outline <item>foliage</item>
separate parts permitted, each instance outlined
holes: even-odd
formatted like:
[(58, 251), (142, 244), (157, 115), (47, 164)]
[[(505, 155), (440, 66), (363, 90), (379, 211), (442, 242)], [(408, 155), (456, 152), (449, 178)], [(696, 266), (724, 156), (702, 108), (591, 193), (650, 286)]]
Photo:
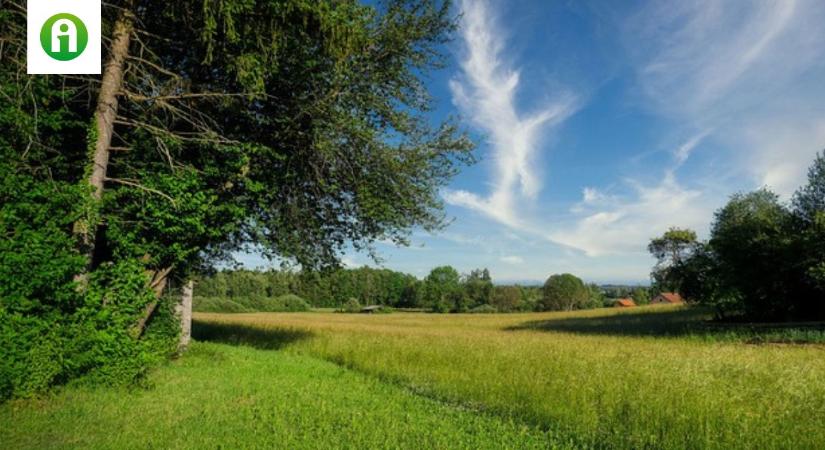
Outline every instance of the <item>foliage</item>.
[(300, 312), (309, 310), (310, 306), (305, 300), (298, 296), (293, 294), (286, 294), (275, 297), (270, 297), (254, 295), (234, 298), (230, 299), (221, 297), (206, 297), (196, 296), (193, 300), (193, 310), (205, 312), (220, 312), (233, 313), (256, 312)]
[(590, 298), (590, 291), (580, 279), (571, 274), (551, 275), (545, 283), (543, 289), (543, 295), (539, 306), (542, 311), (547, 311), (562, 310), (567, 311), (584, 308), (588, 305)]
[(822, 156), (818, 156), (810, 170), (808, 182), (796, 194), (791, 208), (782, 203), (777, 195), (766, 189), (733, 195), (727, 204), (716, 213), (709, 242), (691, 244), (689, 251), (667, 267), (667, 277), (686, 298), (713, 306), (719, 317), (766, 321), (815, 320), (825, 318), (825, 243), (825, 211), (820, 210), (825, 204), (825, 163)]
[(342, 306), (341, 310), (342, 312), (353, 313), (361, 312), (362, 306), (356, 298), (351, 298)]
[[(466, 312), (481, 305), (490, 305), (500, 312), (535, 311), (542, 296), (542, 288), (537, 286), (494, 285), (488, 269), (477, 269), (461, 276), (452, 266), (437, 267), (426, 279), (420, 280), (411, 275), (386, 269), (363, 267), (355, 269), (340, 269), (322, 272), (296, 272), (288, 270), (253, 271), (244, 269), (223, 271), (200, 277), (194, 291), (199, 298), (195, 303), (196, 309), (206, 312), (237, 312), (262, 309), (247, 302), (251, 298), (276, 297), (288, 294), (294, 294), (305, 299), (312, 307), (340, 309), (353, 299), (360, 305), (374, 304), (392, 308), (419, 309), (423, 308), (438, 312)], [(591, 299), (580, 307), (603, 307), (605, 302), (600, 301), (602, 288), (590, 285)]]
[(242, 313), (254, 312), (253, 310), (241, 304), (240, 302), (225, 298), (217, 297), (209, 297), (193, 296), (193, 310), (200, 312)]
[(657, 262), (652, 273), (652, 277), (658, 291), (674, 291), (683, 282), (679, 277), (679, 272), (676, 268), (694, 252), (698, 237), (694, 231), (674, 227), (665, 232), (661, 237), (652, 239), (648, 247), (649, 252), (656, 258)]
[(69, 380), (117, 385), (129, 384), (141, 378), (148, 369), (172, 354), (177, 349), (178, 323), (172, 312), (172, 300), (163, 299), (156, 315), (141, 338), (137, 340), (130, 331), (146, 304), (155, 300), (154, 294), (147, 288), (147, 281), (142, 268), (136, 264), (123, 263), (96, 270), (89, 281), (89, 288), (85, 295), (77, 294), (69, 306), (40, 303), (40, 312), (36, 315), (29, 311), (14, 310), (14, 305), (6, 304), (0, 309), (0, 358), (3, 362), (0, 366), (0, 392), (5, 397), (27, 397)]
[(493, 288), (490, 300), (490, 305), (496, 310), (500, 312), (508, 312), (520, 310), (523, 304), (521, 288), (515, 286), (497, 286)]
[(460, 280), (460, 276), (456, 269), (450, 266), (434, 267), (424, 281), (424, 304), (435, 312), (447, 312), (451, 310), (466, 311), (467, 307), (467, 299), (461, 288)]
[(490, 314), (499, 312), (496, 307), (488, 304), (484, 304), (475, 307), (469, 310), (468, 313), (479, 314)]
[(611, 306), (603, 289), (603, 288), (596, 284), (592, 283), (587, 285), (589, 293), (589, 299), (588, 297), (587, 307), (592, 308), (598, 308), (607, 306)]
[(462, 279), (463, 288), (467, 299), (469, 308), (473, 308), (481, 305), (490, 304), (493, 287), (492, 279), (489, 270), (485, 269), (477, 269), (473, 270)]
[(650, 303), (650, 295), (648, 289), (642, 287), (638, 287), (632, 291), (631, 297), (637, 305), (646, 305)]
[[(167, 355), (169, 301), (151, 293), (148, 275), (172, 273), (172, 285), (250, 245), (260, 245), (266, 253), (311, 269), (335, 267), (345, 245), (368, 250), (377, 239), (404, 244), (411, 228), (439, 229), (444, 223), (439, 190), (463, 165), (472, 162), (470, 141), (452, 122), (434, 123), (425, 116), (432, 108), (422, 78), (442, 64), (441, 50), (455, 26), (448, 1), (391, 1), (378, 7), (353, 2), (289, 0), (245, 0), (105, 3), (102, 18), (106, 44), (118, 17), (133, 14), (135, 27), (126, 57), (102, 198), (94, 198), (88, 184), (97, 132), (94, 119), (102, 83), (99, 76), (25, 76), (25, 4), (10, 0), (0, 8), (0, 209), (0, 310), (4, 356), (0, 391), (22, 396), (88, 373), (125, 381), (149, 367), (145, 362)], [(236, 301), (245, 310), (306, 310), (307, 304), (283, 289)], [(240, 308), (221, 299), (198, 301), (207, 309)], [(396, 279), (398, 298), (410, 280)], [(135, 329), (139, 323), (148, 323), (150, 330)]]

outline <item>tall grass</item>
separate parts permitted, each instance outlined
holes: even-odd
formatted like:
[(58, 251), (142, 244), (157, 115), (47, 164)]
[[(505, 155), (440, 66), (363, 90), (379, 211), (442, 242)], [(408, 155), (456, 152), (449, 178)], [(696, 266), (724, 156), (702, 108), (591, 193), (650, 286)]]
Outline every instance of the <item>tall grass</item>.
[[(314, 358), (280, 352), (210, 343), (195, 343), (183, 358), (153, 374), (149, 377), (150, 389), (131, 389), (69, 387), (48, 398), (0, 404), (0, 449), (42, 449), (63, 448), (124, 450), (129, 449), (329, 449), (333, 448), (378, 449), (420, 448), (427, 449), (459, 448), (468, 449), (541, 448), (562, 445), (551, 434), (491, 415), (480, 415), (414, 395), (408, 391)], [(247, 335), (242, 338), (293, 342), (303, 338), (299, 335), (281, 334)], [(270, 349), (277, 345), (261, 344)]]
[[(605, 310), (565, 313), (498, 315), (459, 315), (397, 314), (380, 316), (313, 314), (198, 315), (199, 325), (221, 323), (225, 326), (306, 333), (306, 338), (285, 344), (288, 351), (320, 357), (406, 387), (425, 395), (538, 426), (580, 446), (608, 448), (825, 448), (825, 348), (821, 345), (751, 344), (758, 331), (710, 330), (703, 324), (704, 311), (669, 307), (650, 307), (627, 311)], [(806, 340), (825, 341), (820, 330), (803, 331)], [(778, 339), (794, 335), (794, 331), (773, 331)]]

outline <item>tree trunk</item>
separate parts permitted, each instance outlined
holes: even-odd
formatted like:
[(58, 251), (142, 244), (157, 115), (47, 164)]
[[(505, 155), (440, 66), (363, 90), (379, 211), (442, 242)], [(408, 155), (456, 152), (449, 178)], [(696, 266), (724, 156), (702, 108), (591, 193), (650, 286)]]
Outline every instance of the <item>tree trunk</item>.
[(135, 19), (132, 1), (127, 1), (121, 10), (114, 26), (109, 56), (104, 68), (94, 119), (95, 131), (94, 151), (91, 157), (91, 171), (89, 183), (92, 188), (91, 210), (88, 216), (75, 225), (75, 232), (79, 237), (83, 252), (87, 258), (87, 270), (92, 268), (96, 232), (99, 222), (97, 210), (103, 194), (115, 121), (118, 110), (118, 96), (122, 88), (125, 61), (129, 52), (130, 41)]
[(183, 352), (189, 345), (191, 337), (192, 304), (194, 285), (194, 280), (189, 280), (183, 287), (182, 292), (181, 301), (176, 308), (176, 311), (180, 319), (181, 331), (178, 349), (179, 352)]
[(149, 320), (157, 307), (163, 292), (167, 284), (168, 277), (173, 268), (168, 267), (163, 269), (149, 272), (150, 280), (149, 287), (154, 293), (155, 299), (146, 306), (143, 313), (135, 325), (132, 330), (132, 334), (137, 340), (141, 337)]

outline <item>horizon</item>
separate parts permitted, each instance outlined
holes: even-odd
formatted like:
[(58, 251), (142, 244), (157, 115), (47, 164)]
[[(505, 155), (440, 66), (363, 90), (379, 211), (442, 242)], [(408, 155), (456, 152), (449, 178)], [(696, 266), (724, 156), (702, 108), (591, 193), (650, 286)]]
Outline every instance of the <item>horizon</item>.
[[(825, 90), (818, 81), (825, 73), (825, 4), (804, 0), (766, 4), (721, 4), (700, 0), (680, 3), (677, 7), (643, 0), (620, 5), (609, 2), (563, 4), (465, 0), (456, 2), (454, 14), (461, 14), (460, 28), (444, 50), (448, 66), (425, 80), (434, 100), (433, 122), (457, 115), (476, 143), (479, 163), (462, 171), (441, 194), (452, 222), (440, 233), (413, 232), (409, 248), (386, 242), (375, 243), (383, 264), (371, 262), (368, 255), (350, 249), (341, 257), (345, 267), (384, 267), (423, 277), (433, 266), (452, 265), (463, 273), (486, 266), (496, 279), (544, 281), (550, 274), (568, 272), (595, 283), (647, 284), (654, 261), (645, 248), (649, 240), (673, 226), (692, 228), (705, 239), (715, 211), (734, 193), (767, 186), (787, 201), (804, 179), (805, 171), (825, 142)], [(247, 268), (278, 266), (251, 252), (235, 255)]]

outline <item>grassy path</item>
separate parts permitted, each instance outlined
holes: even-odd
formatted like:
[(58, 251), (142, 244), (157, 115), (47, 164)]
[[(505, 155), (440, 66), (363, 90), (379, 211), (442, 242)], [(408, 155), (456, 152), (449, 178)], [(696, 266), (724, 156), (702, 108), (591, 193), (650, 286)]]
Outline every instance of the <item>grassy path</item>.
[(128, 390), (69, 387), (47, 399), (10, 402), (0, 406), (0, 449), (84, 448), (130, 449), (135, 448), (201, 449), (210, 448), (407, 448), (545, 448), (553, 446), (550, 436), (535, 429), (497, 417), (460, 409), (414, 395), (406, 390), (314, 358), (277, 351), (210, 343), (195, 343), (183, 358), (157, 370), (149, 377), (150, 388)]

